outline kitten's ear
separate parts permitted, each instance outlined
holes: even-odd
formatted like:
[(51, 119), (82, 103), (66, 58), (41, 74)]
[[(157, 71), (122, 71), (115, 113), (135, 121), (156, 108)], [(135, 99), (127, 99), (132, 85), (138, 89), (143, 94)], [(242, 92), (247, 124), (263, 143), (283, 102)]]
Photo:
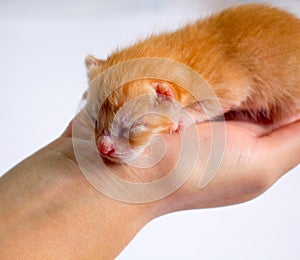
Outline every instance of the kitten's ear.
[(90, 55), (88, 55), (85, 59), (85, 63), (87, 67), (88, 73), (88, 77), (90, 82), (91, 81), (100, 73), (101, 73), (104, 62), (103, 60), (99, 60)]
[(152, 85), (154, 88), (157, 94), (165, 98), (170, 100), (174, 98), (175, 96), (174, 92), (172, 88), (169, 83), (165, 82), (153, 82)]
[(91, 66), (102, 66), (104, 62), (103, 60), (99, 60), (92, 56), (93, 55), (88, 55), (87, 57), (86, 55), (85, 62), (85, 63), (88, 69), (90, 69)]

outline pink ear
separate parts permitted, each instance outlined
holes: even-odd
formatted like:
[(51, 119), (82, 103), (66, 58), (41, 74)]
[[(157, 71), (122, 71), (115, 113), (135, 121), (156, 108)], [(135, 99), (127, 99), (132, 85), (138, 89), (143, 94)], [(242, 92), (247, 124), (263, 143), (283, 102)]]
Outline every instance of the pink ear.
[(100, 66), (104, 63), (102, 62), (104, 61), (100, 60), (97, 59), (91, 55), (88, 55), (85, 59), (85, 63), (87, 67), (88, 68), (92, 66), (92, 65), (96, 66)]
[(153, 82), (153, 86), (155, 89), (157, 94), (160, 95), (164, 96), (169, 99), (170, 99), (174, 98), (174, 94), (173, 90), (169, 84), (164, 82), (164, 83), (159, 82), (155, 82), (154, 84)]

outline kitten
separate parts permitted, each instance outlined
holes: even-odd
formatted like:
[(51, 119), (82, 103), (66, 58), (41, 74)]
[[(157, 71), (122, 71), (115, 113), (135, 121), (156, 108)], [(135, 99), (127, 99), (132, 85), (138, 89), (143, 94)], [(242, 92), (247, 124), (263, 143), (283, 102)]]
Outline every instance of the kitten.
[[(292, 117), (300, 114), (300, 19), (284, 11), (268, 5), (256, 4), (245, 4), (229, 8), (204, 19), (199, 20), (176, 31), (154, 35), (129, 47), (114, 52), (105, 60), (99, 60), (89, 55), (86, 59), (90, 84), (97, 79), (98, 75), (117, 64), (135, 59), (153, 57), (175, 60), (188, 66), (202, 76), (213, 90), (227, 119), (253, 120), (262, 123), (271, 123), (275, 122), (286, 123)], [(134, 155), (134, 151), (140, 153), (144, 150), (152, 136), (156, 134), (178, 132), (185, 126), (179, 117), (176, 123), (164, 117), (151, 114), (145, 115), (132, 122), (131, 118), (136, 118), (137, 113), (145, 114), (156, 106), (162, 105), (163, 101), (170, 103), (169, 110), (175, 100), (192, 114), (196, 123), (209, 119), (198, 105), (206, 100), (197, 100), (187, 91), (180, 86), (168, 81), (152, 78), (146, 78), (127, 83), (113, 92), (104, 102), (96, 118), (91, 115), (95, 121), (95, 134), (98, 149), (101, 155), (115, 162), (120, 162)], [(95, 84), (91, 84), (88, 91), (86, 113), (90, 114), (105, 86)], [(128, 108), (125, 107), (122, 116), (117, 125), (112, 128), (114, 117), (122, 107), (131, 99), (146, 94), (144, 102), (136, 102)], [(123, 74), (114, 76), (121, 78)], [(113, 140), (112, 135), (117, 137)]]

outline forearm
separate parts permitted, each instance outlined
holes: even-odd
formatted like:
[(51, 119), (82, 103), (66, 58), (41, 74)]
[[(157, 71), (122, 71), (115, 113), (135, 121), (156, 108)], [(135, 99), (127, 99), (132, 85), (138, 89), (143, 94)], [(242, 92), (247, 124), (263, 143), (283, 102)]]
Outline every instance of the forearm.
[(60, 258), (70, 257), (81, 258), (93, 257), (109, 259), (118, 255), (121, 251), (150, 218), (149, 206), (126, 204), (108, 199), (95, 189), (87, 182), (70, 154), (72, 147), (70, 140), (63, 138), (56, 141), (19, 164), (0, 179), (0, 254), (1, 258), (24, 256), (35, 258), (47, 257)]

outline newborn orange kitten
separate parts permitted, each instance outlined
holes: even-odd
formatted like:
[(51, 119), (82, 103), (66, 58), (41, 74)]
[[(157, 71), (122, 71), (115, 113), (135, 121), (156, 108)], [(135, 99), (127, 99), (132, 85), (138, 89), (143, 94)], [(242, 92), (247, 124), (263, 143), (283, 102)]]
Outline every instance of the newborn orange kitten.
[[(117, 50), (105, 60), (99, 60), (91, 56), (86, 57), (86, 64), (88, 68), (89, 83), (101, 73), (112, 66), (134, 59), (152, 57), (170, 59), (185, 64), (200, 74), (207, 82), (214, 92), (221, 106), (225, 118), (232, 119), (252, 120), (262, 123), (287, 123), (300, 114), (300, 19), (282, 10), (267, 5), (255, 4), (245, 4), (226, 9), (205, 19), (201, 19), (174, 32), (170, 32), (152, 36), (131, 46), (121, 50)], [(166, 102), (170, 104), (168, 109), (172, 109), (172, 105), (175, 100), (192, 114), (195, 124), (209, 119), (199, 105), (206, 100), (197, 100), (179, 85), (161, 79), (147, 78), (126, 83), (116, 90), (106, 99), (96, 117), (91, 115), (92, 108), (97, 102), (97, 98), (105, 86), (92, 84), (88, 90), (86, 111), (95, 122), (95, 135), (98, 149), (101, 155), (115, 162), (121, 162), (143, 152), (152, 136), (159, 134), (179, 131), (186, 126), (179, 117), (176, 123), (164, 117), (152, 114), (144, 115), (137, 118), (136, 114), (145, 114), (153, 108)], [(116, 125), (112, 126), (114, 118), (120, 108), (133, 98), (146, 94), (142, 102), (137, 101), (124, 109)], [(213, 117), (219, 116), (212, 112)]]

